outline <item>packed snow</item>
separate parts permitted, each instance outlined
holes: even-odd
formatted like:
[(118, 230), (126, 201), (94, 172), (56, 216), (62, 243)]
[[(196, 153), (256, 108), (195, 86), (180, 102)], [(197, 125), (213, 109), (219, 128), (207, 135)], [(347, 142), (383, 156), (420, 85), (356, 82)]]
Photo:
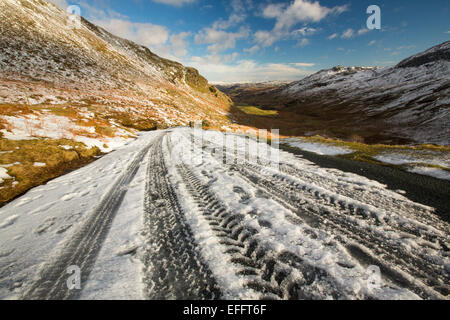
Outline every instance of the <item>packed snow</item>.
[[(279, 153), (279, 168), (272, 166), (276, 152), (266, 144), (240, 136), (213, 131), (201, 131), (205, 143), (198, 146), (195, 131), (188, 128), (143, 133), (135, 140), (85, 167), (37, 187), (0, 209), (0, 299), (20, 299), (32, 284), (39, 280), (40, 269), (56, 260), (80, 229), (89, 219), (114, 185), (141, 152), (150, 146), (131, 181), (122, 187), (127, 191), (115, 216), (79, 298), (84, 299), (146, 299), (144, 292), (152, 292), (152, 286), (145, 281), (152, 275), (143, 254), (149, 244), (145, 237), (143, 215), (149, 172), (161, 172), (161, 178), (167, 177), (187, 224), (192, 232), (195, 247), (220, 288), (224, 299), (259, 299), (266, 296), (256, 287), (250, 287), (246, 284), (260, 276), (242, 273), (242, 263), (229, 250), (235, 250), (247, 243), (244, 235), (224, 242), (225, 233), (217, 231), (201, 203), (205, 201), (206, 206), (215, 204), (220, 212), (229, 212), (230, 219), (246, 230), (258, 249), (266, 252), (266, 259), (273, 259), (277, 269), (282, 267), (292, 273), (285, 281), (302, 281), (306, 275), (314, 275), (313, 280), (303, 287), (308, 296), (324, 299), (341, 298), (417, 299), (425, 297), (443, 298), (438, 292), (413, 274), (424, 272), (416, 263), (426, 262), (426, 268), (444, 270), (450, 261), (441, 248), (441, 241), (448, 241), (448, 225), (433, 215), (433, 209), (413, 202), (397, 192), (388, 190), (384, 185), (360, 176), (332, 169), (321, 168), (306, 160), (283, 151)], [(396, 264), (389, 257), (397, 252), (386, 251), (387, 256), (382, 260), (376, 260), (377, 254), (370, 252), (373, 238), (385, 243), (378, 249), (394, 248), (414, 258), (415, 264)], [(328, 205), (330, 224), (323, 225), (297, 211), (292, 207), (308, 201), (315, 198), (311, 211)], [(408, 283), (409, 288), (399, 285), (389, 273), (383, 274), (376, 288), (369, 287), (370, 265), (379, 264)], [(355, 209), (358, 214), (345, 214), (322, 200), (329, 198)], [(357, 235), (342, 229), (333, 229), (338, 218), (351, 223), (347, 225), (359, 230)], [(374, 261), (368, 265), (349, 249), (356, 246)], [(164, 165), (167, 172), (156, 166), (150, 168), (150, 159), (160, 153)], [(278, 181), (271, 194), (262, 181)], [(291, 194), (275, 192), (286, 185), (293, 187)], [(255, 161), (255, 150), (262, 161), (269, 161), (269, 165), (261, 166)], [(166, 206), (168, 198), (155, 201), (155, 207)], [(354, 236), (372, 240), (360, 243), (349, 238)], [(200, 198), (195, 198), (195, 190), (204, 190)], [(248, 178), (248, 173), (255, 174), (256, 180)], [(300, 269), (295, 269), (297, 261), (302, 261)], [(444, 272), (435, 279), (449, 277)], [(223, 156), (232, 160), (224, 165)], [(304, 192), (304, 199), (294, 192)], [(173, 259), (184, 259), (175, 255)], [(167, 265), (168, 272), (173, 266)]]
[(448, 157), (448, 152), (446, 153), (416, 150), (412, 151), (406, 151), (406, 150), (400, 153), (387, 152), (373, 157), (375, 159), (385, 163), (397, 165), (403, 165), (410, 172), (418, 174), (425, 175), (440, 179), (450, 180), (450, 172), (443, 169), (430, 166), (426, 166), (423, 164), (434, 165), (450, 169), (450, 160)]
[(1, 183), (5, 182), (3, 181), (7, 179), (12, 179), (12, 177), (8, 175), (8, 171), (5, 167), (1, 166), (3, 167), (0, 167), (0, 183)]
[(306, 151), (315, 153), (321, 155), (328, 155), (332, 156), (349, 154), (354, 152), (354, 151), (346, 148), (325, 144), (317, 142), (308, 142), (300, 138), (289, 138), (281, 140), (283, 143), (287, 143), (290, 146), (298, 148)]
[(32, 165), (35, 167), (45, 167), (46, 165), (46, 163), (38, 162), (36, 162)]
[[(25, 195), (17, 199), (0, 209), (0, 269), (10, 267), (7, 278), (2, 276), (0, 280), (0, 299), (19, 299), (24, 285), (33, 280), (42, 264), (50, 260), (64, 245), (74, 232), (92, 212), (112, 183), (119, 177), (135, 154), (155, 137), (154, 133), (140, 134), (139, 139), (121, 147), (87, 166), (28, 191)], [(127, 255), (118, 255), (119, 248), (138, 237), (138, 232), (142, 227), (142, 213), (143, 179), (141, 171), (130, 185), (126, 197), (110, 231), (109, 236), (99, 256), (100, 269), (96, 266), (93, 272), (94, 281), (87, 286), (83, 298), (109, 298), (140, 299), (142, 295), (139, 285), (139, 260), (130, 261), (131, 257)], [(106, 280), (101, 285), (96, 280)], [(111, 241), (114, 249), (109, 251)], [(6, 170), (0, 167), (0, 172)]]
[(423, 175), (427, 175), (436, 178), (446, 180), (450, 180), (450, 172), (437, 168), (420, 166), (416, 166), (407, 170), (410, 172), (415, 173)]
[[(90, 148), (93, 147), (98, 147), (102, 152), (106, 153), (110, 152), (132, 140), (131, 133), (121, 128), (116, 128), (115, 137), (101, 136), (95, 134), (95, 127), (91, 126), (82, 126), (78, 125), (68, 117), (45, 114), (37, 115), (33, 114), (21, 117), (13, 116), (2, 116), (1, 118), (9, 123), (11, 131), (4, 129), (1, 131), (6, 139), (15, 140), (27, 140), (36, 139), (40, 137), (55, 139), (69, 139), (83, 143)], [(64, 146), (67, 151), (70, 146)]]
[(374, 159), (387, 163), (396, 165), (409, 164), (417, 164), (424, 163), (450, 168), (450, 159), (448, 158), (448, 154), (439, 152), (417, 150), (411, 151), (406, 150), (396, 153), (392, 152), (388, 152), (375, 156), (374, 155)]

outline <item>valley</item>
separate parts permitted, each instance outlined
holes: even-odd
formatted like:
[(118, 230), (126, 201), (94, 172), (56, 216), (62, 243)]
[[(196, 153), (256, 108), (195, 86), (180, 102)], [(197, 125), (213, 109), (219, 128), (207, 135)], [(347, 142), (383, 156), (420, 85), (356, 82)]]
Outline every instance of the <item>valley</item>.
[[(1, 0), (0, 5), (0, 300), (449, 300), (450, 288), (450, 41), (445, 41), (388, 67), (337, 66), (312, 72), (313, 61), (259, 64), (238, 54), (219, 55), (245, 38), (253, 47), (240, 50), (254, 59), (270, 50), (250, 39), (250, 29), (243, 25), (234, 33), (227, 29), (247, 18), (239, 1), (231, 1), (233, 15), (193, 34), (182, 20), (170, 19), (180, 32), (176, 34), (150, 23), (125, 23), (126, 16), (111, 12), (114, 23), (128, 30), (137, 43), (115, 35), (99, 19), (97, 25), (81, 16), (77, 28), (68, 27), (71, 18), (60, 4), (42, 0)], [(323, 29), (302, 27), (289, 33), (278, 16), (306, 4), (334, 18), (350, 9), (346, 6), (329, 8), (304, 0), (289, 3), (271, 4), (256, 18), (278, 19), (273, 31), (255, 32), (255, 37), (281, 37), (279, 41), (298, 40), (295, 50), (307, 50), (308, 39)], [(141, 43), (142, 39), (159, 40), (182, 53), (190, 49), (186, 39), (191, 38), (191, 45), (203, 46), (207, 56), (186, 56), (186, 61), (196, 63), (199, 70), (159, 55)], [(219, 59), (239, 66), (242, 79), (253, 79), (255, 74), (276, 76), (279, 68), (296, 80), (241, 83), (211, 82), (201, 71), (222, 73), (224, 80), (237, 68), (218, 64)], [(321, 36), (325, 41), (352, 41), (370, 31), (349, 29), (341, 35)], [(180, 15), (181, 5), (198, 6), (196, 0), (184, 3), (150, 1), (138, 5), (171, 6)], [(197, 309), (192, 303), (186, 313), (217, 313), (217, 309)], [(199, 16), (212, 9), (212, 5), (198, 9)], [(218, 70), (204, 70), (213, 60)], [(283, 56), (278, 46), (273, 49), (279, 59)]]

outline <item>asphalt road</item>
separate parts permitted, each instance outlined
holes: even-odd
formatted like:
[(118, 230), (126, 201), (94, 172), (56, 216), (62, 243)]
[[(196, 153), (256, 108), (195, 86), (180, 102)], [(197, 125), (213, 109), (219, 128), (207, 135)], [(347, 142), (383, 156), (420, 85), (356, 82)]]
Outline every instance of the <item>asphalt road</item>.
[(355, 161), (341, 158), (334, 156), (326, 156), (320, 155), (284, 145), (279, 146), (286, 151), (299, 155), (308, 160), (322, 167), (339, 169), (340, 170), (357, 174), (379, 182), (386, 185), (392, 190), (402, 190), (406, 192), (405, 196), (411, 200), (432, 207), (436, 209), (435, 213), (444, 221), (450, 222), (450, 181), (444, 180), (422, 175), (411, 173), (398, 169), (390, 167), (378, 165), (360, 161)]

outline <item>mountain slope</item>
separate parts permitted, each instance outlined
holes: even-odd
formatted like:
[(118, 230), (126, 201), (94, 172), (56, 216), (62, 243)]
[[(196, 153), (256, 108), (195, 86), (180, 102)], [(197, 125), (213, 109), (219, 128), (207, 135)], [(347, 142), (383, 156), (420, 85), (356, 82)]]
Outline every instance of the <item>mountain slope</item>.
[[(279, 110), (280, 118), (287, 121), (278, 123), (286, 134), (298, 135), (316, 133), (344, 138), (348, 138), (353, 135), (358, 135), (368, 142), (383, 142), (387, 143), (408, 142), (450, 144), (450, 69), (450, 42), (446, 42), (403, 61), (393, 68), (347, 67), (338, 66), (328, 70), (323, 70), (301, 80), (282, 86), (239, 96), (239, 92), (234, 88), (234, 97), (238, 96), (237, 104), (246, 103)], [(219, 87), (227, 92), (227, 88)]]
[(212, 127), (230, 126), (230, 99), (214, 87), (194, 69), (157, 56), (147, 48), (115, 36), (83, 19), (79, 28), (72, 28), (68, 14), (54, 5), (42, 0), (0, 0), (0, 206), (31, 188), (88, 163), (101, 154), (118, 148), (136, 138), (137, 131), (185, 125), (192, 120), (205, 120)]
[(223, 115), (228, 112), (228, 98), (213, 87), (195, 69), (185, 67), (178, 63), (161, 58), (154, 54), (147, 48), (117, 37), (83, 19), (80, 28), (72, 28), (67, 14), (52, 4), (41, 0), (2, 0), (0, 4), (0, 80), (2, 84), (0, 91), (0, 104), (78, 104), (84, 106), (99, 105), (113, 107), (112, 113), (124, 111), (119, 107), (125, 107), (137, 119), (151, 119), (161, 126), (186, 123), (194, 119), (207, 119), (211, 122), (227, 122)]

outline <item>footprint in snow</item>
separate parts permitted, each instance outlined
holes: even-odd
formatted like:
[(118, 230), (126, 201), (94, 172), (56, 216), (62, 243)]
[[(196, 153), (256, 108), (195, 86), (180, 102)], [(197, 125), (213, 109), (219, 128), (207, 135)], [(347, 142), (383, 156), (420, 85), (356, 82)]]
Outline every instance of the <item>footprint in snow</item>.
[(63, 201), (68, 201), (74, 198), (77, 194), (78, 193), (70, 193), (65, 195), (60, 199)]
[(251, 197), (249, 193), (248, 193), (242, 188), (238, 186), (234, 186), (233, 189), (234, 192), (240, 195), (241, 199), (240, 202), (242, 203), (249, 200)]
[(15, 250), (16, 249), (12, 249), (10, 250), (6, 250), (0, 251), (0, 258), (3, 258), (8, 256), (12, 254)]
[(7, 218), (1, 223), (0, 224), (0, 229), (3, 229), (12, 225), (16, 222), (19, 217), (18, 215), (13, 215)]
[(88, 189), (87, 189), (83, 191), (78, 194), (80, 197), (83, 197), (89, 194), (90, 194), (91, 190), (89, 187)]
[(262, 227), (269, 228), (269, 230), (272, 226), (272, 225), (269, 221), (261, 219), (258, 219), (258, 224)]
[(55, 224), (56, 220), (56, 217), (53, 217), (46, 219), (43, 224), (42, 224), (38, 227), (35, 229), (35, 233), (39, 234), (40, 235), (44, 233), (51, 227)]
[(72, 227), (72, 224), (67, 224), (69, 225), (65, 225), (59, 228), (56, 232), (56, 234), (60, 234), (64, 233)]
[(127, 244), (120, 247), (116, 254), (119, 256), (131, 255), (133, 256), (136, 252), (140, 246), (141, 245), (134, 243), (130, 243), (132, 244)]
[(259, 189), (258, 189), (255, 195), (258, 198), (269, 199), (269, 197), (263, 190)]
[(57, 203), (55, 202), (50, 202), (52, 203), (48, 203), (40, 207), (39, 207), (35, 210), (29, 213), (31, 215), (33, 215), (39, 213), (45, 212), (55, 205)]
[(30, 202), (32, 200), (29, 198), (23, 198), (21, 199), (20, 199), (18, 203), (14, 206), (16, 207), (20, 207)]
[(25, 236), (22, 234), (20, 234), (16, 236), (12, 239), (15, 241), (17, 241), (23, 238)]

